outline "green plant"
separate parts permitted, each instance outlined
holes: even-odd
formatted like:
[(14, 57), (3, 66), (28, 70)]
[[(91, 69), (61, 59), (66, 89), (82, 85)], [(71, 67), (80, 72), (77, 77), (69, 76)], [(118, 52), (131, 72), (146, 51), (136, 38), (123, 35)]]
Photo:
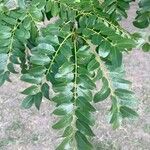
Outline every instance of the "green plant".
[[(140, 1), (139, 2), (139, 8), (141, 8), (137, 11), (137, 15), (134, 22), (133, 23), (135, 26), (141, 29), (148, 28), (148, 32), (150, 29), (150, 1), (148, 0), (142, 0)], [(145, 50), (146, 52), (150, 51), (150, 34), (146, 32), (144, 33), (142, 32), (140, 36), (140, 38), (141, 36), (143, 40), (144, 39), (142, 43), (141, 41), (141, 46), (144, 52)]]
[[(91, 128), (94, 124), (92, 113), (96, 111), (93, 104), (105, 100), (110, 97), (112, 104), (109, 113), (110, 122), (114, 129), (118, 128), (124, 118), (129, 118), (138, 117), (137, 113), (133, 110), (135, 102), (134, 94), (130, 89), (131, 82), (125, 79), (125, 72), (122, 63), (122, 57), (124, 53), (129, 52), (137, 45), (137, 36), (133, 36), (121, 27), (118, 22), (122, 17), (127, 17), (126, 11), (129, 7), (131, 0), (114, 1), (106, 0), (102, 1), (94, 0), (75, 0), (70, 2), (70, 0), (31, 0), (33, 1), (18, 0), (16, 8), (8, 8), (6, 4), (9, 2), (1, 0), (0, 15), (0, 85), (3, 85), (5, 81), (10, 81), (10, 74), (17, 73), (15, 66), (19, 65), (22, 74), (21, 79), (31, 85), (21, 93), (26, 96), (22, 103), (23, 108), (29, 108), (34, 104), (38, 110), (44, 97), (51, 101), (56, 103), (56, 107), (53, 113), (61, 119), (53, 125), (53, 129), (60, 129), (64, 130), (62, 143), (58, 146), (58, 150), (68, 149), (88, 150), (93, 149), (90, 139), (94, 134)], [(56, 16), (58, 16), (57, 20), (52, 24), (45, 25), (47, 21)], [(97, 83), (100, 83), (101, 89), (97, 91)]]

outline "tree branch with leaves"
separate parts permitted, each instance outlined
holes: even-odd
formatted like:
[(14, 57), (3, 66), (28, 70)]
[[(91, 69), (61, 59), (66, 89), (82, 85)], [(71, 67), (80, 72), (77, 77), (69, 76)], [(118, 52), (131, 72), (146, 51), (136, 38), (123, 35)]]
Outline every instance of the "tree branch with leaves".
[[(90, 150), (94, 148), (90, 140), (95, 135), (92, 130), (95, 121), (92, 115), (96, 111), (95, 104), (105, 100), (110, 100), (111, 104), (109, 112), (109, 121), (112, 125), (114, 129), (118, 128), (121, 124), (124, 118), (133, 118), (138, 116), (135, 110), (136, 99), (130, 87), (132, 83), (125, 79), (125, 71), (122, 62), (122, 58), (125, 53), (129, 53), (137, 44), (138, 38), (134, 36), (121, 27), (118, 21), (123, 17), (127, 17), (126, 11), (129, 7), (131, 1), (114, 1), (105, 0), (101, 3), (97, 0), (84, 0), (80, 1), (58, 0), (31, 0), (33, 1), (18, 0), (18, 4), (15, 9), (10, 9), (5, 5), (7, 1), (2, 1), (0, 19), (0, 85), (2, 85), (7, 81), (11, 82), (10, 75), (18, 73), (15, 68), (20, 65), (21, 80), (25, 82), (29, 83), (29, 87), (21, 92), (25, 97), (22, 103), (22, 107), (29, 108), (33, 105), (39, 110), (44, 97), (50, 101), (56, 103), (53, 114), (58, 116), (59, 120), (52, 127), (63, 132), (62, 137), (62, 143), (58, 146), (57, 150), (81, 150), (85, 149)], [(56, 16), (59, 18), (53, 24), (49, 24), (45, 27), (40, 26), (46, 19), (47, 21)], [(139, 15), (133, 23), (139, 28)], [(141, 6), (145, 10), (147, 14), (149, 10), (144, 7), (144, 2)], [(142, 27), (147, 27), (148, 18)], [(98, 81), (101, 85), (101, 88), (97, 88)], [(150, 4), (147, 0), (146, 4)], [(143, 13), (141, 9), (140, 14)]]

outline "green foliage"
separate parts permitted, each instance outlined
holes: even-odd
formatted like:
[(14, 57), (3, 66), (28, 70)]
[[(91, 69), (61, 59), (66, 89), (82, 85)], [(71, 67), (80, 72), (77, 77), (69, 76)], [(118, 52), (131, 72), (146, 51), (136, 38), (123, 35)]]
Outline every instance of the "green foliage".
[(104, 0), (104, 2), (102, 4), (103, 11), (109, 14), (111, 17), (116, 19), (117, 20), (121, 20), (123, 16), (124, 17), (127, 18), (128, 16), (126, 11), (130, 8), (130, 2), (135, 1), (133, 0)]
[(140, 0), (139, 3), (139, 8), (140, 8), (137, 12), (137, 17), (136, 17), (134, 22), (133, 23), (136, 27), (141, 28), (145, 28), (149, 26), (150, 22), (150, 8), (149, 10), (150, 6), (150, 1), (148, 0)]
[[(93, 103), (97, 103), (106, 100), (111, 100), (112, 104), (109, 111), (109, 121), (115, 129), (120, 126), (124, 118), (133, 118), (139, 115), (133, 110), (136, 102), (134, 95), (130, 88), (131, 82), (125, 79), (125, 72), (123, 68), (122, 59), (124, 53), (128, 52), (136, 46), (136, 41), (133, 36), (122, 28), (117, 21), (120, 18), (127, 17), (126, 11), (129, 7), (130, 1), (113, 1), (105, 0), (102, 4), (97, 0), (77, 0), (73, 2), (68, 0), (55, 1), (53, 0), (33, 0), (31, 1), (19, 0), (16, 8), (12, 10), (8, 9), (2, 10), (0, 16), (0, 85), (3, 85), (5, 81), (10, 81), (10, 75), (18, 72), (15, 66), (20, 66), (21, 75), (21, 80), (30, 84), (30, 86), (20, 93), (26, 95), (22, 103), (22, 107), (29, 108), (33, 105), (39, 110), (44, 97), (51, 101), (56, 103), (56, 107), (52, 114), (59, 116), (59, 121), (54, 124), (52, 128), (63, 131), (63, 140), (57, 149), (62, 150), (76, 149), (81, 150), (85, 149), (90, 150), (94, 148), (90, 142), (91, 137), (95, 135), (92, 130), (96, 120), (91, 116), (96, 110)], [(52, 24), (44, 26), (45, 20), (49, 20), (58, 15), (58, 20)], [(99, 82), (100, 87), (97, 86)]]
[[(139, 10), (137, 11), (137, 15), (134, 22), (133, 23), (135, 27), (136, 25), (136, 27), (141, 29), (148, 28), (148, 32), (150, 28), (150, 1), (148, 0), (140, 0), (139, 3)], [(147, 52), (150, 51), (150, 35), (146, 30), (146, 35), (143, 35), (142, 33), (142, 37), (144, 37), (144, 42), (142, 42), (142, 47), (143, 51)]]

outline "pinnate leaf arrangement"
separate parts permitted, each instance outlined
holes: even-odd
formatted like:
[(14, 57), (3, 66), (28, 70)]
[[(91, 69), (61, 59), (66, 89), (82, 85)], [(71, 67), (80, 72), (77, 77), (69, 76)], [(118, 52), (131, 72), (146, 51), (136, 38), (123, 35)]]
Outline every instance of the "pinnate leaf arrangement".
[[(17, 7), (13, 8), (6, 7), (8, 2), (1, 0), (0, 9), (0, 86), (7, 81), (11, 82), (10, 75), (17, 74), (16, 66), (20, 66), (21, 80), (30, 84), (30, 86), (20, 93), (26, 95), (21, 105), (25, 108), (30, 108), (33, 104), (38, 110), (44, 97), (57, 105), (52, 114), (59, 116), (59, 121), (54, 124), (52, 128), (63, 131), (62, 138), (62, 143), (55, 149), (60, 150), (92, 150), (95, 148), (91, 143), (91, 137), (95, 136), (92, 129), (95, 123), (93, 116), (94, 112), (97, 111), (94, 104), (105, 100), (112, 102), (109, 111), (109, 121), (114, 129), (118, 128), (121, 124), (124, 118), (133, 118), (138, 116), (135, 110), (136, 100), (133, 93), (130, 88), (131, 82), (125, 79), (125, 73), (122, 62), (122, 55), (130, 52), (132, 48), (136, 47), (139, 37), (132, 35), (122, 28), (118, 23), (123, 17), (127, 17), (127, 10), (129, 9), (131, 0), (106, 0), (102, 1), (94, 0), (31, 0), (33, 1), (18, 0)], [(149, 27), (150, 19), (150, 0), (142, 0), (139, 5), (140, 9), (134, 22), (134, 25), (139, 28), (144, 28)], [(56, 21), (50, 24), (45, 23), (54, 17), (57, 17)], [(144, 47), (149, 50), (149, 42)]]

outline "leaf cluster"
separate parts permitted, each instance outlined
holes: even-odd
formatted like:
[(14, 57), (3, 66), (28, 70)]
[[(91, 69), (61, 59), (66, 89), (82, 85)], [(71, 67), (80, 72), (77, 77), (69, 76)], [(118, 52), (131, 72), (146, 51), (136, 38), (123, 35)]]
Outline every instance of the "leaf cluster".
[(130, 6), (130, 3), (134, 1), (135, 0), (104, 0), (104, 2), (102, 4), (103, 11), (109, 14), (111, 17), (112, 18), (116, 20), (121, 20), (123, 17), (126, 18), (128, 17), (127, 10), (129, 10)]
[[(137, 15), (134, 22), (133, 23), (135, 27), (142, 29), (148, 28), (148, 32), (150, 29), (150, 1), (148, 0), (140, 0), (139, 3), (139, 9), (137, 11)], [(142, 47), (143, 51), (149, 52), (150, 50), (150, 35), (146, 30), (146, 35), (145, 37), (144, 35), (144, 39), (145, 39), (143, 45), (142, 43)], [(145, 38), (146, 37), (146, 39)]]
[[(111, 100), (111, 105), (109, 110), (109, 121), (112, 125), (114, 129), (118, 128), (121, 124), (124, 118), (133, 118), (139, 116), (134, 109), (136, 105), (136, 100), (133, 93), (130, 88), (131, 82), (125, 79), (125, 73), (122, 62), (123, 53), (129, 52), (136, 46), (136, 42), (132, 35), (123, 29), (119, 24), (117, 20), (122, 16), (126, 17), (126, 10), (128, 9), (130, 1), (105, 1), (101, 4), (98, 0), (77, 0), (73, 1), (67, 0), (36, 0), (28, 1), (20, 0), (16, 9), (3, 11), (0, 15), (0, 85), (3, 85), (5, 81), (11, 82), (10, 75), (21, 72), (21, 80), (25, 82), (29, 83), (29, 87), (21, 92), (25, 97), (22, 103), (22, 107), (29, 108), (34, 105), (39, 110), (44, 97), (56, 104), (53, 114), (58, 116), (59, 120), (53, 126), (53, 128), (62, 131), (62, 143), (58, 146), (57, 150), (65, 150), (76, 149), (81, 150), (85, 149), (90, 150), (94, 148), (90, 141), (91, 137), (95, 136), (92, 130), (95, 121), (92, 115), (96, 111), (95, 103), (107, 100)], [(47, 21), (57, 16), (58, 20), (52, 24), (44, 26), (45, 20)]]

